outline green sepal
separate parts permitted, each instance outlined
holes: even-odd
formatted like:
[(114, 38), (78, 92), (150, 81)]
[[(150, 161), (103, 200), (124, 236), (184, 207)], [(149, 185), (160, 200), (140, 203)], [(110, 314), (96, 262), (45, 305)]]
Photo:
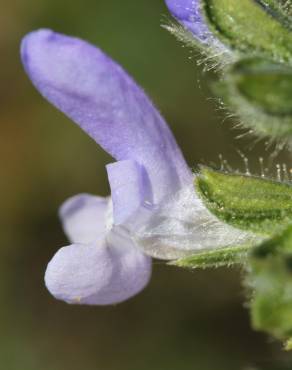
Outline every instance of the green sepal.
[(243, 124), (251, 129), (256, 133), (262, 135), (289, 141), (292, 137), (292, 68), (284, 65), (259, 58), (244, 59), (234, 64), (227, 72), (224, 79), (213, 86), (216, 93), (222, 96), (224, 101), (234, 110), (241, 119)]
[(291, 0), (257, 0), (265, 9), (268, 12), (274, 17), (277, 19), (288, 28), (291, 30), (292, 28), (292, 4)]
[(292, 107), (291, 103), (292, 97), (292, 68), (288, 67), (284, 65), (259, 58), (251, 58), (249, 59), (244, 59), (235, 64), (227, 75), (236, 87), (238, 92), (243, 95), (245, 99), (259, 108), (268, 114), (283, 116), (292, 114)]
[(292, 55), (292, 34), (288, 28), (284, 26), (281, 22), (266, 11), (263, 6), (256, 1), (252, 0), (242, 0), (238, 1), (222, 0), (205, 0), (203, 3), (203, 9), (209, 26), (214, 33), (221, 41), (240, 53), (251, 55), (259, 54), (273, 59), (279, 62), (287, 62), (291, 61)]
[(234, 173), (228, 173), (220, 171), (216, 171), (206, 167), (202, 167), (200, 173), (195, 179), (195, 185), (197, 192), (201, 197), (208, 209), (223, 221), (237, 228), (253, 232), (259, 235), (266, 236), (272, 236), (277, 232), (287, 227), (292, 221), (292, 187), (289, 183), (285, 183), (259, 177)]
[(242, 245), (231, 247), (230, 246), (214, 250), (210, 250), (202, 252), (199, 252), (193, 255), (180, 259), (171, 262), (168, 264), (180, 267), (193, 269), (197, 269), (216, 268), (224, 266), (230, 266), (236, 264), (241, 264), (245, 262), (247, 258), (248, 252), (252, 246), (251, 244)]
[(286, 230), (252, 250), (249, 258), (250, 268), (247, 279), (248, 286), (252, 288), (252, 293), (250, 307), (253, 327), (257, 330), (264, 331), (283, 341), (288, 341), (292, 336), (292, 226), (289, 226)]

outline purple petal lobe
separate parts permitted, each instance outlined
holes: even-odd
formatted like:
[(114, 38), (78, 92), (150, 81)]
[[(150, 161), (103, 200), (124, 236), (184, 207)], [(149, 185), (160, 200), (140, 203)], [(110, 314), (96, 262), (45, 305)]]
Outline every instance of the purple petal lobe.
[(129, 237), (121, 234), (116, 230), (109, 233), (108, 237), (87, 245), (75, 244), (62, 248), (58, 251), (48, 265), (45, 276), (45, 280), (47, 288), (55, 298), (59, 299), (71, 304), (105, 305), (118, 303), (124, 301), (140, 292), (148, 283), (151, 275), (151, 258), (144, 255), (137, 249)]
[(58, 34), (48, 30), (40, 30), (29, 34), (23, 40), (21, 50), (22, 60), (26, 71), (34, 84), (43, 96), (73, 120), (110, 154), (117, 160), (132, 159), (145, 167), (154, 191), (153, 195), (155, 203), (160, 201), (163, 197), (180, 188), (182, 184), (190, 181), (190, 172), (180, 151), (170, 131), (162, 117), (145, 94), (118, 64), (113, 61), (97, 48), (82, 40)]
[(72, 243), (89, 243), (100, 237), (100, 236), (106, 232), (107, 222), (111, 221), (107, 219), (110, 218), (110, 198), (106, 198), (84, 194), (79, 194), (67, 200), (60, 208), (59, 213), (63, 226), (65, 232), (67, 236)]
[(215, 41), (215, 39), (208, 27), (206, 23), (202, 14), (201, 5), (201, 0), (165, 0), (167, 6), (172, 15), (188, 30), (194, 34), (201, 42), (211, 44)]
[(139, 214), (145, 207), (149, 207), (152, 203), (153, 199), (148, 175), (143, 167), (133, 160), (124, 160), (107, 165), (108, 176), (111, 188), (111, 192), (113, 207), (113, 217), (115, 225), (137, 222), (137, 218), (139, 218)]

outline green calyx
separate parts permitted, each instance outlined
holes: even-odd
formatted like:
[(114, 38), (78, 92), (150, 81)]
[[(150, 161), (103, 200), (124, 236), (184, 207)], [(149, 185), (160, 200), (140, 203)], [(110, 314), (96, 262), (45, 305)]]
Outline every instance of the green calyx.
[(285, 228), (292, 223), (292, 186), (289, 184), (252, 176), (240, 174), (227, 173), (219, 171), (215, 171), (209, 168), (203, 167), (195, 180), (195, 184), (196, 190), (203, 200), (207, 208), (221, 220), (237, 228), (255, 233), (264, 237), (271, 236), (280, 230)]
[(253, 327), (257, 330), (264, 331), (286, 342), (286, 350), (292, 348), (292, 223), (292, 188), (290, 184), (253, 176), (240, 174), (226, 173), (203, 167), (195, 181), (196, 190), (203, 200), (208, 209), (223, 221), (241, 229), (253, 232), (264, 237), (264, 241), (260, 242), (255, 245), (240, 246), (214, 251), (208, 251), (201, 254), (192, 256), (176, 262), (178, 266), (195, 268), (214, 267), (243, 262), (247, 272), (246, 284), (251, 292), (250, 301), (250, 307)]
[(252, 250), (249, 259), (249, 269), (248, 276), (246, 281), (252, 292), (250, 307), (253, 327), (257, 330), (265, 331), (273, 336), (286, 342), (286, 350), (292, 349), (291, 341), (292, 335), (292, 226), (289, 226), (285, 231), (264, 242), (260, 245)]
[(278, 64), (257, 58), (250, 59), (245, 59), (235, 64), (229, 74), (230, 77), (237, 88), (238, 92), (242, 94), (251, 104), (253, 104), (268, 114), (283, 116), (292, 114), (292, 108), (291, 104), (292, 94), (292, 69), (281, 64)]
[(292, 23), (291, 25), (292, 17), (292, 4), (291, 0), (257, 0), (259, 4), (261, 4), (267, 12), (269, 12), (273, 17), (277, 19), (284, 24), (287, 28), (292, 29)]
[(201, 252), (195, 254), (182, 259), (176, 260), (169, 263), (169, 264), (174, 266), (193, 269), (197, 269), (216, 268), (224, 266), (231, 266), (235, 264), (242, 264), (247, 260), (248, 252), (252, 247), (251, 243), (246, 245), (243, 245), (223, 248)]
[(250, 58), (241, 60), (232, 66), (225, 75), (223, 80), (214, 86), (214, 90), (223, 96), (224, 101), (231, 106), (241, 119), (244, 124), (249, 127), (257, 133), (265, 136), (269, 136), (287, 141), (292, 138), (292, 108), (291, 104), (292, 98), (292, 68), (284, 65), (259, 58)]
[[(285, 181), (276, 181), (264, 177), (264, 170), (261, 178), (247, 174), (229, 173), (202, 167), (195, 179), (196, 192), (201, 198), (207, 208), (220, 220), (236, 228), (249, 232), (253, 238), (245, 245), (236, 245), (218, 249), (206, 250), (170, 263), (172, 265), (193, 269), (226, 266), (242, 264), (247, 272), (245, 281), (250, 293), (249, 302), (253, 327), (257, 330), (264, 331), (283, 341), (286, 350), (292, 350), (292, 183)], [(203, 44), (198, 46), (199, 40), (193, 41), (193, 35), (182, 28), (171, 28), (172, 32), (188, 45), (199, 49), (203, 55), (215, 62), (214, 67), (220, 75), (220, 81), (214, 85), (214, 90), (236, 114), (250, 133), (268, 137), (272, 140), (279, 140), (281, 145), (288, 143), (292, 145), (292, 0), (201, 0), (203, 14), (211, 32), (220, 41), (218, 51), (213, 45)]]
[[(202, 3), (207, 22), (209, 23), (210, 28), (222, 42), (230, 46), (233, 50), (250, 55), (260, 55), (271, 58), (276, 61), (281, 62), (289, 62), (292, 58), (292, 34), (288, 28), (277, 18), (272, 16), (265, 8), (265, 6), (254, 0), (242, 0), (238, 1), (222, 0), (209, 0)], [(267, 3), (268, 9), (273, 9)]]

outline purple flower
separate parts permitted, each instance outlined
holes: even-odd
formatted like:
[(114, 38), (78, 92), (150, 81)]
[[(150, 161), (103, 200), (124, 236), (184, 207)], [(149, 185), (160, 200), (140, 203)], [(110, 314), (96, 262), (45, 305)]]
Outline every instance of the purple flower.
[(207, 211), (193, 190), (193, 177), (172, 134), (164, 120), (148, 98), (123, 69), (97, 48), (79, 39), (58, 34), (48, 30), (41, 30), (28, 34), (22, 42), (21, 57), (26, 71), (35, 86), (43, 96), (80, 126), (83, 130), (117, 160), (106, 166), (111, 190), (111, 197), (103, 198), (86, 194), (78, 195), (66, 201), (59, 211), (65, 232), (72, 244), (60, 249), (48, 264), (45, 281), (50, 292), (57, 298), (70, 303), (93, 304), (111, 304), (125, 300), (141, 291), (148, 283), (151, 273), (151, 258), (144, 253), (164, 259), (172, 259), (201, 249), (237, 243), (246, 239), (246, 234), (223, 224)]
[(173, 16), (186, 30), (191, 32), (198, 40), (200, 42), (205, 45), (216, 49), (222, 51), (226, 51), (226, 47), (216, 38), (210, 30), (206, 21), (203, 14), (202, 6), (202, 0), (164, 0), (170, 12)]

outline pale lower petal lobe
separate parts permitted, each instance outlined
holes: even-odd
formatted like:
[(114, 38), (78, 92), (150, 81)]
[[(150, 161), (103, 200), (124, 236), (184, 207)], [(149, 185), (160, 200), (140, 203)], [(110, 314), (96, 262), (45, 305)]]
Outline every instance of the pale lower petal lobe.
[(106, 198), (95, 196), (88, 194), (80, 194), (70, 198), (63, 203), (59, 211), (59, 215), (63, 225), (63, 228), (70, 242), (75, 243), (89, 243), (102, 236), (107, 231), (107, 226), (111, 226), (112, 221), (111, 208), (111, 201), (109, 197)]
[(137, 249), (127, 234), (115, 227), (107, 236), (87, 245), (79, 244), (75, 244), (62, 248), (57, 252), (48, 265), (45, 276), (45, 282), (48, 289), (55, 298), (59, 299), (71, 304), (105, 305), (118, 303), (128, 299), (138, 293), (148, 284), (151, 274), (151, 258), (144, 255)]
[(170, 130), (159, 113), (145, 94), (128, 75), (122, 68), (97, 48), (82, 40), (55, 33), (49, 30), (39, 30), (29, 34), (23, 39), (21, 51), (22, 60), (27, 73), (36, 87), (42, 95), (74, 121), (108, 152), (117, 160), (133, 159), (146, 169), (151, 184), (154, 202), (158, 202), (165, 196), (177, 190), (184, 184), (190, 181), (190, 172)]

